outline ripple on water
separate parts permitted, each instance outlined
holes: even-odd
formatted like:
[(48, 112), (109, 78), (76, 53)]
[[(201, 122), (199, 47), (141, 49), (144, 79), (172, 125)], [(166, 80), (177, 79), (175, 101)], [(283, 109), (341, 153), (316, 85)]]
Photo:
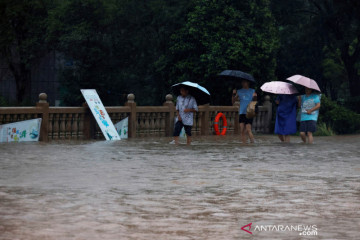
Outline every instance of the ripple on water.
[[(294, 143), (280, 144), (275, 136), (258, 136), (256, 145), (241, 144), (237, 137), (228, 136), (223, 138), (213, 137), (195, 137), (193, 146), (176, 146), (168, 144), (170, 138), (148, 139), (134, 139), (116, 142), (95, 141), (12, 144), (0, 144), (0, 239), (120, 239), (197, 239), (243, 239), (251, 236), (239, 228), (249, 223), (258, 224), (296, 224), (317, 225), (320, 239), (358, 239), (360, 220), (360, 136), (317, 137), (314, 146), (298, 144), (299, 139), (293, 139)], [(266, 239), (299, 239), (296, 232), (255, 232), (256, 236)]]

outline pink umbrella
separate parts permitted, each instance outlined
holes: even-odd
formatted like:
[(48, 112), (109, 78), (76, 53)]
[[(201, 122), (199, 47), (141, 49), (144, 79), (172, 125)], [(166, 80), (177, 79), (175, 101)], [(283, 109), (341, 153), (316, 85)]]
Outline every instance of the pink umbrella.
[(317, 91), (321, 92), (321, 91), (317, 83), (312, 79), (308, 78), (304, 76), (299, 75), (295, 75), (288, 78), (286, 79), (292, 82), (306, 87)]
[(294, 94), (298, 93), (297, 89), (292, 84), (284, 82), (278, 81), (271, 81), (273, 82), (268, 82), (262, 85), (261, 88), (262, 91), (277, 94)]

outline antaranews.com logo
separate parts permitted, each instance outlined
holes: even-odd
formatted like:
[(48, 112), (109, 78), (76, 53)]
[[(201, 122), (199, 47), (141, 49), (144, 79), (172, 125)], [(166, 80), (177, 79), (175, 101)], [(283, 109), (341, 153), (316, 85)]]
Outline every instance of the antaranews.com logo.
[(250, 234), (252, 234), (255, 232), (264, 232), (262, 231), (269, 232), (273, 231), (278, 232), (298, 232), (300, 236), (314, 236), (318, 235), (318, 232), (317, 225), (301, 225), (303, 224), (295, 225), (255, 225), (255, 227), (252, 227), (252, 223), (250, 223), (240, 228), (242, 230)]

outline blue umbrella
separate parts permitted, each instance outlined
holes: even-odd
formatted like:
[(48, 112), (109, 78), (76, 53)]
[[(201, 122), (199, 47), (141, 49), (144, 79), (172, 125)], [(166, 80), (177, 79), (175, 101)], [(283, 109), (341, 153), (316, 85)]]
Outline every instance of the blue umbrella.
[(219, 74), (219, 76), (227, 78), (233, 80), (240, 80), (244, 79), (249, 81), (253, 83), (255, 83), (255, 80), (252, 75), (249, 74), (238, 70), (225, 70)]
[(180, 91), (181, 87), (185, 87), (189, 90), (189, 94), (193, 96), (196, 100), (198, 105), (201, 105), (206, 104), (210, 102), (210, 94), (208, 91), (208, 90), (196, 83), (190, 82), (191, 81), (186, 81), (176, 84), (172, 85), (172, 90), (174, 94), (179, 95), (180, 95)]

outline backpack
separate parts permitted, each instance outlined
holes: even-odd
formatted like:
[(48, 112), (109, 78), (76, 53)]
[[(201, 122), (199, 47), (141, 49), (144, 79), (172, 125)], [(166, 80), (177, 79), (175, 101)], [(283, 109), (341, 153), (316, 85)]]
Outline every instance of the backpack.
[(258, 112), (258, 105), (257, 101), (251, 101), (247, 107), (246, 114), (246, 118), (251, 119), (255, 117)]

